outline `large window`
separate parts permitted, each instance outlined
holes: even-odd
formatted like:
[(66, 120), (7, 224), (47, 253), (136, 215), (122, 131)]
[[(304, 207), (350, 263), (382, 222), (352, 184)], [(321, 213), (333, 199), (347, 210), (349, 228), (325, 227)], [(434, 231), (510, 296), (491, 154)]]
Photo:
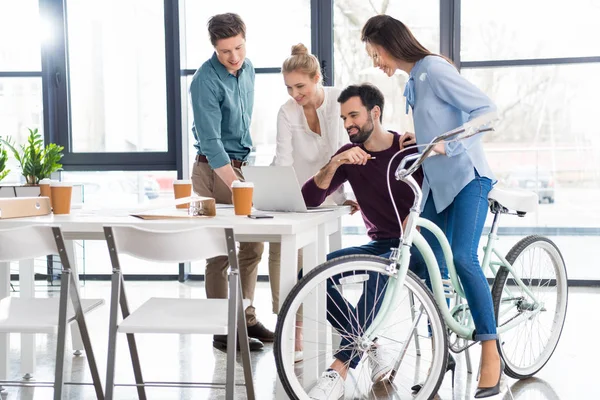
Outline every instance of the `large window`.
[[(43, 119), (41, 65), (41, 44), (47, 33), (45, 25), (40, 19), (37, 0), (25, 0), (17, 2), (6, 0), (0, 0), (0, 57), (0, 137), (11, 137), (16, 144), (24, 143), (28, 133), (28, 128), (43, 131)], [(11, 172), (2, 183), (18, 183), (22, 179), (17, 163), (10, 154), (7, 167)]]
[(386, 103), (383, 121), (386, 128), (398, 131), (412, 130), (412, 121), (407, 117), (403, 93), (407, 75), (399, 71), (391, 80), (382, 72), (372, 66), (372, 61), (367, 55), (364, 44), (361, 40), (361, 30), (366, 21), (372, 16), (379, 14), (387, 14), (399, 19), (409, 27), (417, 39), (432, 52), (439, 52), (440, 45), (439, 12), (439, 1), (433, 0), (414, 2), (402, 0), (382, 1), (334, 0), (334, 63), (335, 85), (342, 88), (355, 83), (369, 82), (377, 86), (384, 94)]
[(580, 64), (501, 68), (472, 69), (463, 71), (463, 75), (485, 91), (496, 102), (501, 119), (495, 132), (484, 137), (488, 159), (502, 185), (534, 190), (538, 193), (541, 203), (538, 212), (523, 219), (513, 219), (511, 223), (527, 226), (600, 226), (600, 125), (596, 124), (594, 99), (600, 90), (600, 80), (588, 78), (600, 75), (600, 64)]
[(40, 21), (38, 9), (38, 0), (0, 0), (0, 44), (0, 71), (41, 71), (41, 62), (40, 43), (46, 33), (46, 24)]
[(555, 0), (531, 0), (525, 1), (513, 0), (497, 1), (461, 0), (461, 61), (528, 59), (568, 57), (600, 56), (600, 25), (597, 20), (600, 13), (600, 3), (595, 0), (574, 0), (567, 2)]
[(68, 0), (67, 4), (71, 111), (71, 151), (88, 153), (168, 151), (167, 125), (164, 14), (164, 0), (137, 0), (133, 1), (105, 0)]
[(247, 56), (252, 62), (255, 68), (267, 68), (280, 67), (285, 59), (290, 54), (291, 46), (300, 42), (304, 44), (310, 49), (311, 41), (310, 4), (309, 0), (256, 0), (252, 1), (242, 0), (236, 0), (224, 2), (209, 2), (202, 0), (187, 0), (183, 1), (185, 12), (185, 36), (186, 46), (184, 50), (186, 56), (185, 69), (198, 69), (213, 53), (213, 47), (209, 39), (207, 24), (210, 17), (214, 15), (229, 12), (233, 12), (239, 15), (244, 20), (247, 30)]
[(484, 138), (488, 159), (502, 186), (536, 191), (540, 199), (538, 210), (522, 218), (511, 217), (503, 218), (503, 233), (513, 233), (514, 237), (504, 238), (506, 249), (522, 236), (531, 233), (549, 234), (561, 249), (571, 280), (599, 279), (600, 275), (589, 261), (589, 250), (599, 245), (598, 227), (600, 223), (600, 128), (595, 122), (597, 95), (600, 88), (600, 44), (597, 39), (600, 33), (596, 19), (600, 11), (600, 4), (591, 0), (575, 0), (568, 3), (553, 1), (504, 2), (500, 3), (463, 0), (460, 7), (461, 19), (460, 33), (462, 74), (486, 92), (498, 106), (501, 119), (496, 132)]
[[(247, 57), (257, 70), (254, 94), (254, 107), (250, 129), (254, 147), (250, 161), (258, 165), (269, 165), (274, 157), (275, 149), (277, 114), (280, 106), (289, 98), (279, 70), (285, 59), (290, 56), (292, 46), (301, 42), (311, 51), (311, 13), (309, 0), (282, 1), (278, 0), (263, 0), (251, 2), (243, 0), (228, 2), (226, 6), (216, 2), (212, 3), (196, 0), (185, 0), (184, 4), (185, 10), (185, 46), (181, 51), (186, 54), (185, 71), (188, 77), (184, 90), (189, 90), (192, 74), (213, 55), (214, 49), (209, 39), (207, 23), (211, 16), (227, 12), (235, 12), (245, 21), (247, 32)], [(189, 140), (190, 159), (196, 154), (191, 128), (193, 120), (189, 98), (187, 100), (188, 112), (187, 127), (184, 131), (184, 140)], [(276, 18), (269, 17), (266, 24), (265, 10)]]

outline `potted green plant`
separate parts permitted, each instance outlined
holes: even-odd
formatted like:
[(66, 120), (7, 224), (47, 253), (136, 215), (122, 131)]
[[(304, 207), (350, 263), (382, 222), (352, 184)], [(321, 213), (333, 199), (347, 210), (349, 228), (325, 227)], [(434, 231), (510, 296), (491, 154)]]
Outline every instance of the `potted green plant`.
[(1, 142), (0, 144), (0, 181), (2, 181), (10, 172), (10, 170), (6, 169), (6, 165), (8, 158), (8, 154), (6, 149), (2, 147)]
[(16, 160), (19, 162), (22, 173), (26, 180), (26, 183), (30, 185), (37, 185), (41, 179), (49, 178), (53, 172), (60, 170), (63, 167), (60, 161), (63, 156), (62, 151), (65, 148), (54, 143), (49, 143), (44, 147), (42, 135), (38, 133), (38, 128), (29, 130), (29, 136), (25, 145), (20, 145), (19, 150), (12, 142), (9, 136), (6, 140), (0, 139), (12, 152)]

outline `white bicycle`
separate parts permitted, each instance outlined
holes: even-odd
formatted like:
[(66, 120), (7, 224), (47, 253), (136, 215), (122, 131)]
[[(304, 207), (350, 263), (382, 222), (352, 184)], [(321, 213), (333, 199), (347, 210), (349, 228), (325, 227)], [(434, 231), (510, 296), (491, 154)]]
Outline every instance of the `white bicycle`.
[[(399, 248), (393, 250), (389, 259), (364, 255), (346, 256), (328, 261), (306, 274), (295, 286), (285, 300), (279, 313), (274, 350), (277, 369), (282, 385), (291, 399), (306, 399), (320, 372), (324, 371), (340, 348), (362, 359), (354, 373), (350, 375), (352, 390), (346, 390), (346, 398), (355, 399), (386, 398), (402, 398), (431, 399), (437, 392), (445, 375), (448, 351), (461, 352), (473, 345), (474, 326), (461, 284), (455, 269), (450, 246), (444, 234), (436, 225), (420, 216), (422, 197), (421, 189), (412, 176), (426, 158), (432, 156), (434, 145), (442, 141), (460, 140), (492, 129), (485, 126), (466, 126), (436, 137), (422, 152), (404, 158), (395, 173), (396, 179), (408, 183), (416, 196)], [(528, 236), (517, 242), (505, 257), (495, 249), (499, 220), (502, 214), (523, 215), (536, 209), (538, 196), (533, 193), (493, 188), (489, 196), (490, 210), (495, 216), (485, 247), (482, 268), (493, 273), (492, 295), (499, 337), (498, 344), (507, 375), (519, 379), (534, 376), (552, 356), (560, 338), (566, 314), (568, 295), (566, 268), (560, 251), (552, 241), (542, 236)], [(392, 355), (392, 370), (386, 379), (375, 384), (371, 380), (374, 347)], [(416, 227), (432, 231), (444, 250), (450, 279), (443, 282), (434, 253)], [(420, 251), (426, 263), (432, 286), (432, 291), (408, 269), (412, 244)], [(295, 335), (301, 319), (303, 332), (304, 362), (295, 364), (293, 359)], [(446, 301), (448, 297), (455, 299), (451, 308)], [(416, 394), (413, 388), (416, 383), (420, 389)]]

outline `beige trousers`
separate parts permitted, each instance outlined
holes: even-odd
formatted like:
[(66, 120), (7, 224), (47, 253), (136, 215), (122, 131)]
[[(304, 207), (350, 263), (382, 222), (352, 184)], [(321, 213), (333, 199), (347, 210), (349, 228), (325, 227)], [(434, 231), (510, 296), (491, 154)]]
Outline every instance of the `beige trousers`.
[[(269, 279), (271, 288), (273, 313), (278, 315), (279, 305), (279, 301), (281, 265), (281, 243), (269, 243), (269, 258), (268, 262), (269, 272)], [(298, 271), (300, 271), (303, 263), (302, 250), (298, 250)]]
[[(232, 204), (232, 196), (231, 191), (207, 163), (195, 162), (192, 173), (192, 179), (193, 191), (200, 196), (213, 197), (217, 203), (226, 204)], [(238, 257), (243, 298), (253, 301), (257, 279), (258, 265), (261, 259), (264, 248), (264, 243), (240, 243)], [(205, 276), (205, 285), (208, 298), (228, 298), (228, 272), (229, 264), (227, 256), (219, 256), (207, 260)], [(254, 306), (250, 305), (245, 311), (248, 326), (254, 326), (257, 322)], [(239, 179), (244, 180), (241, 170), (234, 167), (235, 172)]]

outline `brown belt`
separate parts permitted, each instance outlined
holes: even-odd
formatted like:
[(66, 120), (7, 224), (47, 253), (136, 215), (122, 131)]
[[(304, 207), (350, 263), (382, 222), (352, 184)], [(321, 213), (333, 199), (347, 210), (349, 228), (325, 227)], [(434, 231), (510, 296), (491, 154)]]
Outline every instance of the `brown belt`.
[[(247, 161), (236, 160), (232, 159), (234, 160), (231, 160), (231, 164), (236, 168), (240, 168), (243, 166), (249, 165)], [(208, 163), (208, 159), (203, 155), (197, 154), (195, 159), (198, 164), (200, 162), (204, 163)]]

